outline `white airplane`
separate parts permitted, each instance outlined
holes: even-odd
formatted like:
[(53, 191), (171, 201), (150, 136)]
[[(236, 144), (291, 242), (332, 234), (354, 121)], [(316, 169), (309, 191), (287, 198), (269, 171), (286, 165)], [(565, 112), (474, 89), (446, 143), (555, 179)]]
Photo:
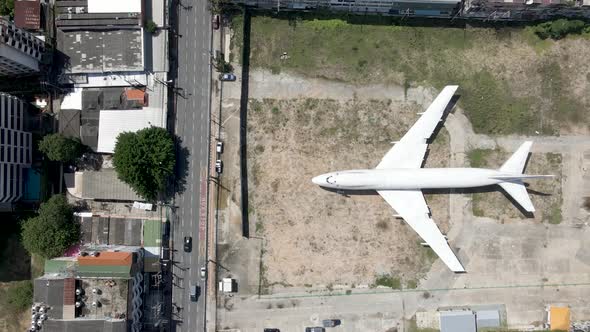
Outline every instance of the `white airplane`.
[(375, 169), (337, 171), (313, 177), (312, 182), (320, 186), (339, 190), (376, 190), (437, 254), (453, 272), (465, 272), (464, 268), (456, 256), (433, 220), (422, 193), (421, 189), (450, 188), (471, 188), (498, 184), (527, 211), (531, 212), (535, 211), (522, 180), (526, 179), (552, 177), (552, 175), (527, 175), (523, 173), (532, 141), (524, 142), (518, 149), (498, 170), (475, 168), (421, 168), (427, 148), (427, 141), (440, 122), (446, 107), (459, 86), (446, 86), (403, 138), (388, 151)]

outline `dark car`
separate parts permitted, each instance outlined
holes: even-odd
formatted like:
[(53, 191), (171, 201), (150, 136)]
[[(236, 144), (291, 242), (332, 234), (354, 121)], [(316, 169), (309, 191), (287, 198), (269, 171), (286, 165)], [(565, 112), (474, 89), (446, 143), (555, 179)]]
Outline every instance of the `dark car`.
[(328, 320), (323, 320), (322, 323), (323, 327), (333, 327), (337, 326), (341, 324), (341, 321), (338, 319), (326, 319)]
[(235, 81), (237, 79), (235, 75), (232, 73), (226, 73), (224, 74), (220, 74), (219, 76), (219, 80), (222, 81)]
[(197, 301), (200, 294), (200, 287), (196, 285), (191, 285), (190, 288), (190, 297), (191, 301), (195, 302)]
[(325, 332), (325, 328), (323, 327), (306, 327), (305, 332)]
[(223, 170), (223, 162), (221, 160), (217, 160), (215, 164), (215, 169), (218, 174), (222, 174)]
[(280, 330), (276, 328), (264, 328), (263, 332), (280, 332)]
[(215, 30), (219, 29), (220, 21), (219, 15), (217, 14), (216, 14), (212, 16), (212, 26)]
[(187, 252), (191, 252), (192, 248), (192, 237), (188, 236), (184, 237), (184, 251)]

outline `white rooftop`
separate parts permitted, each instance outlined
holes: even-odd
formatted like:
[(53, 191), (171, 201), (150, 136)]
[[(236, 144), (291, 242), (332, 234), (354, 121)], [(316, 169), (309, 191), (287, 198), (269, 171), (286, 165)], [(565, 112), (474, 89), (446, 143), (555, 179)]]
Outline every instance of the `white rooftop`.
[(100, 110), (97, 152), (102, 153), (113, 153), (117, 137), (120, 133), (127, 132), (136, 132), (142, 129), (153, 126), (165, 128), (165, 118), (163, 109), (146, 107), (138, 110)]
[(141, 0), (88, 0), (88, 13), (141, 13)]
[(61, 105), (61, 109), (67, 109), (82, 110), (82, 89), (80, 88), (76, 88), (71, 92), (63, 98)]

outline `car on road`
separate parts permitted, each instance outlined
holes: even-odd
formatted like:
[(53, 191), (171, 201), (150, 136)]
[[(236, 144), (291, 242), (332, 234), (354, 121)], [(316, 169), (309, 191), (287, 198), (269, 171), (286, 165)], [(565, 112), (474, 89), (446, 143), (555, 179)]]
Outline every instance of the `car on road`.
[(219, 80), (222, 81), (236, 81), (237, 78), (236, 77), (233, 73), (224, 73), (219, 75)]
[(322, 323), (323, 327), (333, 327), (337, 326), (341, 324), (341, 321), (338, 319), (325, 319), (327, 320), (323, 320)]
[(223, 151), (224, 146), (223, 142), (219, 141), (216, 144), (216, 152), (220, 154), (224, 152)]
[(216, 14), (212, 16), (212, 26), (215, 30), (219, 29), (220, 23), (220, 18), (218, 14)]
[(191, 252), (192, 248), (192, 237), (190, 236), (185, 236), (184, 239), (184, 251), (187, 252)]
[(223, 164), (222, 160), (217, 159), (215, 165), (215, 169), (218, 174), (221, 174), (223, 171)]
[(280, 332), (280, 329), (274, 328), (264, 328), (263, 332)]
[(200, 294), (200, 287), (197, 285), (191, 285), (190, 288), (190, 297), (191, 301), (195, 302), (197, 301)]
[(206, 267), (204, 266), (203, 265), (200, 269), (200, 276), (202, 280), (205, 280), (206, 276)]
[(325, 332), (325, 328), (323, 327), (306, 327), (305, 332)]

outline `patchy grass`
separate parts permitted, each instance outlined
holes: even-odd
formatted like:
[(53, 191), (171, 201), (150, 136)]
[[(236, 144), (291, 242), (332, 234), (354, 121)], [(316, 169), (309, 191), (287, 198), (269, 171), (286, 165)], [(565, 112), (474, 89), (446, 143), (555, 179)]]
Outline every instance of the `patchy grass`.
[[(586, 95), (587, 89), (572, 89), (574, 82), (582, 82), (584, 70), (572, 71), (568, 68), (584, 68), (586, 59), (575, 56), (581, 52), (580, 46), (590, 49), (590, 42), (581, 37), (555, 41), (539, 39), (532, 28), (517, 29), (453, 28), (401, 26), (390, 23), (365, 25), (349, 23), (339, 19), (309, 19), (295, 16), (288, 20), (255, 15), (252, 19), (251, 52), (251, 66), (268, 68), (275, 73), (287, 71), (305, 75), (361, 84), (372, 83), (393, 83), (408, 88), (419, 84), (439, 88), (447, 84), (459, 84), (461, 97), (459, 102), (472, 122), (476, 132), (491, 134), (531, 134), (536, 131), (553, 134), (562, 129), (567, 130), (567, 124), (577, 124), (579, 119), (588, 119)], [(242, 35), (242, 17), (235, 17), (233, 26), (235, 34), (231, 44), (240, 48)], [(287, 52), (289, 59), (281, 59), (282, 52)], [(549, 67), (553, 72), (544, 72), (543, 67)], [(555, 61), (569, 58), (569, 61)], [(552, 93), (546, 93), (548, 87)]]
[(407, 280), (405, 284), (405, 288), (408, 289), (416, 289), (418, 286), (418, 281), (414, 279), (410, 279), (412, 280)]
[(488, 157), (491, 150), (481, 149), (472, 149), (474, 150), (471, 150), (467, 153), (467, 157), (470, 163), (471, 167), (476, 168), (482, 168), (486, 167), (486, 158)]
[(389, 287), (393, 289), (401, 289), (401, 282), (400, 278), (385, 274), (386, 275), (381, 275), (377, 277), (376, 277), (375, 281), (374, 286), (382, 286)]

